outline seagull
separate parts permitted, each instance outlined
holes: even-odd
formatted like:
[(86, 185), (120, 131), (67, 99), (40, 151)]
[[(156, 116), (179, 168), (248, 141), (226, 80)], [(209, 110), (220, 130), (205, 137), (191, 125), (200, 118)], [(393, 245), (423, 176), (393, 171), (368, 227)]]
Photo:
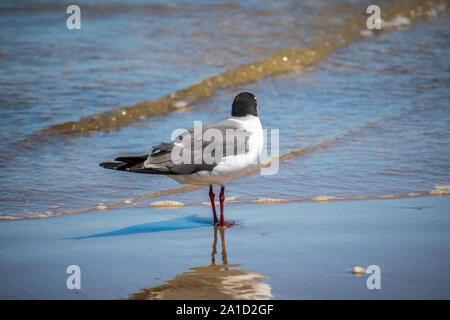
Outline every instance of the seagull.
[[(113, 162), (104, 162), (99, 165), (104, 168), (138, 173), (166, 175), (180, 183), (203, 186), (209, 186), (209, 193), (214, 219), (214, 225), (221, 227), (229, 227), (234, 224), (225, 222), (224, 217), (225, 184), (238, 177), (247, 170), (257, 165), (263, 148), (263, 131), (257, 110), (257, 101), (254, 94), (247, 92), (242, 92), (235, 97), (232, 104), (231, 117), (226, 120), (204, 126), (196, 126), (179, 134), (173, 142), (166, 142), (153, 146), (150, 155), (139, 156), (119, 157)], [(219, 197), (220, 203), (220, 222), (217, 218), (213, 185), (221, 185)]]

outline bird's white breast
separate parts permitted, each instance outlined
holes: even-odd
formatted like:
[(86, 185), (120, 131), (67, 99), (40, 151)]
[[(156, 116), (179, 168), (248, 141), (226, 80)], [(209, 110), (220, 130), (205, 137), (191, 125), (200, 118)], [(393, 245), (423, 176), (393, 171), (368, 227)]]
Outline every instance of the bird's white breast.
[(243, 129), (251, 133), (248, 144), (250, 150), (246, 153), (237, 155), (229, 156), (224, 157), (212, 171), (222, 174), (230, 172), (239, 171), (246, 168), (251, 165), (256, 165), (259, 157), (262, 151), (263, 145), (263, 132), (261, 123), (258, 117), (250, 115), (249, 116), (236, 118), (232, 118), (229, 120), (237, 121), (241, 125)]

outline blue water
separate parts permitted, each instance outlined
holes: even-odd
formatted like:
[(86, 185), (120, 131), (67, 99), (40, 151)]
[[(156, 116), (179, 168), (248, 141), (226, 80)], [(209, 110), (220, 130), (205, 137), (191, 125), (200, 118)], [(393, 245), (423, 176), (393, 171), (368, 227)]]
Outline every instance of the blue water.
[[(257, 95), (263, 128), (280, 130), (280, 155), (325, 143), (327, 145), (281, 163), (279, 172), (272, 176), (250, 175), (227, 185), (226, 193), (240, 201), (252, 201), (259, 197), (301, 200), (324, 196), (345, 197), (366, 196), (372, 197), (424, 192), (450, 184), (449, 155), (449, 114), (450, 29), (448, 13), (346, 45), (302, 72), (277, 75), (219, 90), (209, 100), (168, 116), (155, 116), (118, 129), (72, 135), (38, 136), (38, 132), (52, 125), (78, 120), (82, 117), (133, 105), (165, 96), (240, 64), (257, 61), (292, 46), (307, 46), (310, 40), (321, 36), (321, 17), (328, 14), (329, 3), (320, 1), (313, 4), (249, 2), (228, 1), (215, 3), (191, 2), (136, 4), (129, 2), (79, 2), (82, 9), (82, 29), (70, 31), (65, 28), (65, 6), (49, 1), (38, 5), (20, 2), (3, 2), (0, 6), (0, 58), (0, 125), (0, 215), (18, 217), (48, 215), (76, 211), (138, 198), (155, 192), (178, 189), (180, 185), (165, 177), (138, 175), (104, 170), (97, 165), (121, 155), (139, 155), (147, 153), (153, 144), (168, 140), (174, 128), (190, 128), (197, 119), (207, 123), (221, 120), (229, 115), (231, 101), (238, 91), (251, 91)], [(203, 189), (170, 195), (157, 200), (175, 200), (190, 204), (208, 201), (207, 191)], [(342, 24), (352, 11), (346, 11), (330, 20), (329, 26)]]

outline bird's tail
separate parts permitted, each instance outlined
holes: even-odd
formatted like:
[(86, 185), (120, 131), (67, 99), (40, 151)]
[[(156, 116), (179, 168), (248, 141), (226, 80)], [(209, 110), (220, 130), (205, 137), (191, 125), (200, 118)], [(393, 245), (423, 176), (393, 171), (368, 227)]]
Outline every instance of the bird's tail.
[(111, 169), (123, 171), (127, 171), (140, 173), (153, 174), (168, 174), (169, 172), (165, 170), (160, 170), (153, 168), (145, 168), (144, 163), (148, 156), (147, 154), (143, 156), (123, 157), (119, 157), (114, 160), (117, 162), (105, 162), (98, 164), (102, 167), (107, 169)]

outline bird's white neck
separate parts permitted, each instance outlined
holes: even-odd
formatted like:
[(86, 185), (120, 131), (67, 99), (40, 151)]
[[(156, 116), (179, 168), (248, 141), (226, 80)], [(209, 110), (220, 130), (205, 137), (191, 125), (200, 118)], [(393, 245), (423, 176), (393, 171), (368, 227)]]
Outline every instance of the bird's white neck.
[(238, 117), (234, 117), (236, 116), (231, 117), (231, 119), (241, 121), (251, 120), (255, 119), (259, 119), (259, 117), (252, 115), (245, 115), (247, 116)]

